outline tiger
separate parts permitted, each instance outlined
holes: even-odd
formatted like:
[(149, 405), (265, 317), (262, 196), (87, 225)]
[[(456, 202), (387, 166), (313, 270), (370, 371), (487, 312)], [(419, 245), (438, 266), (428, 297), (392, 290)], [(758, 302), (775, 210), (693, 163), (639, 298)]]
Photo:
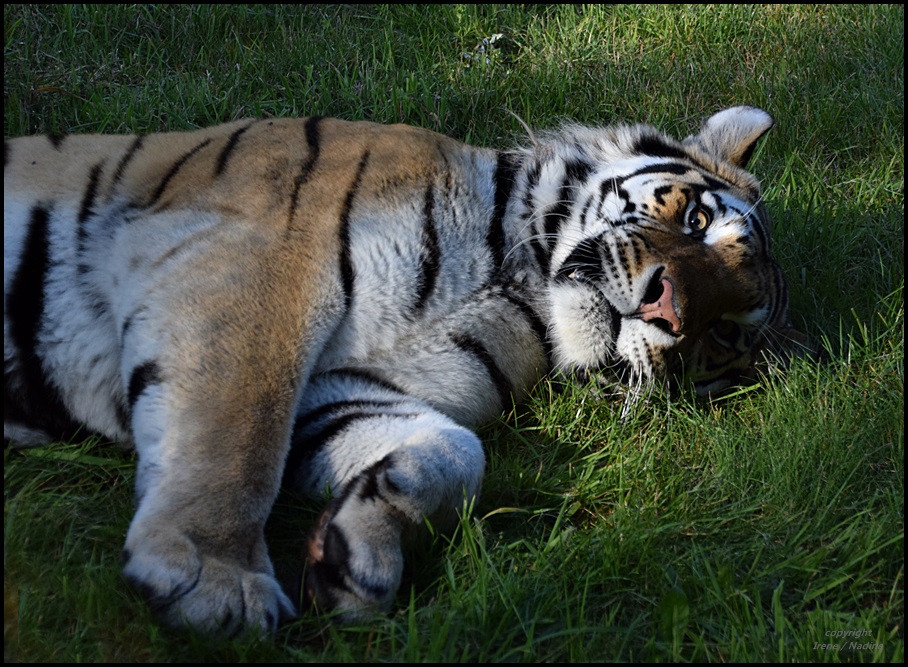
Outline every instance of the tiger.
[[(785, 276), (771, 254), (770, 228), (757, 179), (745, 169), (759, 140), (774, 124), (767, 111), (740, 105), (709, 116), (697, 133), (678, 141), (647, 124), (564, 125), (510, 150), (476, 147), (419, 127), (311, 117), (243, 120), (192, 131), (131, 135), (45, 135), (4, 140), (4, 435), (8, 447), (32, 447), (91, 433), (136, 449), (135, 509), (121, 555), (123, 572), (165, 625), (216, 635), (272, 631), (304, 607), (354, 622), (389, 610), (402, 580), (402, 536), (421, 524), (450, 525), (476, 502), (486, 459), (476, 428), (523, 400), (542, 377), (591, 378), (637, 393), (686, 385), (707, 396), (746, 381), (766, 358), (784, 352), (801, 334), (791, 325)], [(263, 530), (279, 491), (286, 486), (328, 503), (306, 543), (302, 593), (293, 601), (276, 579)]]

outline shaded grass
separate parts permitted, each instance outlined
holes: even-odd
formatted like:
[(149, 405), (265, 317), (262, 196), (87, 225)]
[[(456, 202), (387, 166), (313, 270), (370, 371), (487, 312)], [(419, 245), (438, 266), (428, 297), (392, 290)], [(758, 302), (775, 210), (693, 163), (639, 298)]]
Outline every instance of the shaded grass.
[[(246, 639), (212, 647), (205, 639), (162, 631), (118, 572), (118, 554), (131, 515), (132, 455), (92, 441), (5, 455), (4, 580), (6, 658), (25, 660), (585, 661), (594, 660), (901, 661), (904, 657), (904, 295), (904, 9), (891, 6), (702, 7), (498, 6), (9, 6), (5, 6), (4, 119), (6, 136), (39, 132), (150, 131), (195, 127), (247, 116), (325, 115), (415, 124), (482, 145), (505, 146), (525, 139), (512, 110), (538, 129), (568, 118), (590, 124), (643, 119), (681, 137), (720, 107), (747, 102), (768, 109), (778, 123), (754, 159), (774, 225), (774, 251), (789, 275), (795, 319), (828, 353), (825, 366), (802, 363), (750, 390), (714, 403), (655, 397), (621, 421), (619, 401), (583, 387), (541, 383), (529, 404), (484, 431), (489, 461), (483, 498), (454, 535), (414, 547), (395, 613), (362, 626), (343, 629), (305, 615), (267, 642)], [(267, 530), (278, 573), (290, 588), (298, 571), (303, 539), (321, 508), (282, 495)], [(857, 650), (835, 636), (848, 631), (865, 633)]]

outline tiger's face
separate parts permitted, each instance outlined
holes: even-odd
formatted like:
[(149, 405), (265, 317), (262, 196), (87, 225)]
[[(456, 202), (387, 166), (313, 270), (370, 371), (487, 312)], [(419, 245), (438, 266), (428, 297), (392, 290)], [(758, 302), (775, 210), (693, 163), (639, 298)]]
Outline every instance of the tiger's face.
[(768, 114), (741, 107), (712, 117), (701, 134), (678, 143), (646, 127), (605, 137), (583, 137), (586, 146), (602, 146), (602, 153), (588, 178), (576, 185), (577, 216), (565, 231), (553, 253), (549, 290), (557, 349), (556, 362), (561, 369), (584, 372), (612, 370), (632, 388), (686, 377), (701, 394), (716, 392), (736, 383), (753, 368), (765, 350), (778, 350), (778, 343), (800, 339), (789, 324), (787, 290), (783, 273), (771, 254), (769, 225), (756, 180), (742, 169), (755, 141), (772, 125)]

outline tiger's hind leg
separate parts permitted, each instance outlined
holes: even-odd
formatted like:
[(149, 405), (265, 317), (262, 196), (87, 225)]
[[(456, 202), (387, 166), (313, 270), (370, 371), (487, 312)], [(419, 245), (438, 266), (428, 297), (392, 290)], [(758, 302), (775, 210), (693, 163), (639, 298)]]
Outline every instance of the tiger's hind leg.
[(400, 584), (403, 565), (401, 538), (406, 530), (421, 525), (425, 519), (444, 528), (478, 493), (484, 469), (483, 447), (476, 435), (423, 403), (360, 371), (337, 370), (314, 378), (307, 391), (318, 400), (302, 400), (286, 474), (290, 483), (316, 493), (327, 488), (339, 493), (328, 506), (310, 540), (305, 583), (305, 598), (319, 609), (340, 610), (343, 620), (354, 620), (370, 613), (388, 609)]

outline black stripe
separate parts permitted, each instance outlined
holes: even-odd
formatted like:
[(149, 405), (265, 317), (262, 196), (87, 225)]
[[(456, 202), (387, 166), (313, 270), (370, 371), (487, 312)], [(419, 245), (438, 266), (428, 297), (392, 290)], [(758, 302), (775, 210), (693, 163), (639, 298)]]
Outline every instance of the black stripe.
[(683, 150), (673, 145), (667, 143), (662, 137), (655, 135), (647, 134), (637, 140), (634, 145), (633, 152), (654, 157), (678, 159), (690, 159), (689, 155)]
[[(621, 214), (626, 214), (633, 213), (636, 209), (636, 204), (632, 201), (629, 192), (622, 187), (626, 179), (624, 178), (618, 179), (612, 178), (603, 181), (600, 187), (599, 194), (599, 202), (597, 208), (597, 214), (602, 218), (602, 207), (606, 199), (609, 195), (613, 195), (620, 200), (624, 200), (624, 207)], [(609, 219), (614, 224), (619, 225), (626, 224), (629, 220), (620, 218)], [(648, 206), (644, 203), (643, 207), (645, 210)]]
[(504, 262), (505, 236), (503, 222), (518, 165), (518, 157), (499, 151), (494, 179), (494, 185), (495, 189), (493, 214), (487, 235), (487, 241), (492, 253), (494, 270), (499, 270)]
[(133, 369), (130, 375), (127, 398), (130, 411), (132, 411), (137, 401), (146, 388), (152, 385), (160, 384), (162, 380), (162, 376), (160, 367), (155, 361), (150, 361), (142, 364)]
[(253, 123), (249, 123), (233, 132), (230, 136), (224, 148), (219, 155), (216, 164), (214, 175), (219, 176), (225, 171), (229, 158), (234, 151), (241, 135), (249, 129)]
[(323, 372), (317, 377), (332, 376), (344, 376), (354, 378), (395, 393), (406, 396), (406, 392), (396, 385), (365, 369), (344, 367)]
[(96, 164), (90, 171), (89, 178), (81, 202), (77, 220), (79, 227), (78, 233), (80, 241), (84, 240), (84, 230), (82, 226), (87, 220), (94, 213), (93, 208), (97, 193), (101, 173), (103, 166), (103, 162)]
[(548, 272), (552, 245), (551, 240), (560, 232), (560, 228), (567, 219), (574, 204), (574, 197), (577, 191), (577, 185), (583, 182), (592, 170), (592, 166), (586, 162), (578, 160), (573, 160), (565, 163), (565, 173), (556, 202), (544, 217), (544, 238), (539, 241), (545, 244), (546, 255), (544, 269)]
[(423, 252), (421, 261), (419, 287), (413, 310), (418, 313), (424, 309), (430, 296), (435, 288), (440, 268), (440, 251), (434, 217), (434, 206), (435, 192), (434, 185), (430, 183), (426, 189), (423, 216)]
[(767, 277), (770, 283), (770, 288), (766, 290), (770, 297), (770, 313), (768, 314), (767, 321), (772, 327), (777, 327), (781, 324), (788, 324), (789, 317), (787, 312), (789, 299), (788, 295), (787, 284), (784, 272), (777, 262), (771, 260), (769, 275)]
[[(695, 165), (698, 169), (712, 173), (710, 166), (701, 162), (698, 158), (692, 155), (682, 148), (667, 142), (666, 138), (656, 135), (650, 134), (640, 138), (635, 144), (634, 151), (647, 156), (687, 161)], [(708, 187), (715, 189), (715, 182)]]
[[(654, 248), (647, 235), (642, 231), (635, 229), (629, 229), (626, 233), (627, 237), (638, 242), (649, 252), (653, 252)], [(639, 250), (638, 252), (635, 247), (635, 253), (639, 254)]]
[[(136, 588), (147, 601), (154, 614), (162, 614), (175, 603), (196, 589), (201, 580), (202, 569), (198, 568), (193, 579), (180, 584), (169, 590), (161, 592), (153, 585), (144, 580), (126, 574), (127, 581)], [(132, 553), (125, 548), (121, 553), (121, 564), (124, 568), (132, 557)]]
[(158, 185), (149, 201), (143, 207), (150, 208), (155, 205), (163, 194), (167, 186), (189, 159), (209, 144), (213, 139), (207, 138), (182, 156), (172, 165), (170, 169)]
[[(403, 405), (401, 401), (377, 399), (354, 399), (328, 403), (298, 416), (293, 426), (290, 447), (284, 470), (283, 483), (289, 485), (302, 465), (314, 455), (316, 451), (355, 422), (383, 416), (393, 416), (411, 418), (418, 415), (414, 413), (385, 412)], [(329, 371), (319, 375), (318, 379), (327, 376), (354, 378), (403, 396), (403, 392), (395, 386), (362, 369), (345, 368)], [(316, 422), (328, 418), (315, 431), (307, 434), (306, 430)]]
[(553, 346), (548, 336), (546, 325), (531, 307), (520, 297), (510, 292), (505, 292), (504, 297), (511, 303), (519, 309), (530, 325), (543, 348), (548, 366), (551, 367), (553, 355)]
[[(618, 262), (613, 261), (607, 262), (603, 268), (603, 275), (606, 270), (610, 272), (612, 283), (618, 285), (623, 284), (628, 278), (627, 270), (619, 256)], [(612, 255), (614, 258), (615, 252), (612, 248)], [(635, 240), (630, 239), (632, 246)], [(622, 254), (619, 250), (619, 255)]]
[(143, 135), (138, 135), (124, 154), (117, 166), (111, 179), (111, 183), (108, 194), (108, 197), (112, 196), (114, 187), (120, 182), (127, 167), (132, 160), (141, 148), (144, 140)]
[(768, 232), (768, 228), (765, 224), (761, 215), (762, 211), (760, 206), (756, 206), (745, 219), (758, 242), (754, 245), (760, 255), (769, 254), (771, 251), (771, 238)]
[[(527, 180), (527, 187), (522, 201), (524, 208), (521, 218), (525, 222), (536, 218), (538, 213), (533, 195), (535, 189), (541, 176), (542, 165), (539, 161), (526, 170)], [(536, 261), (543, 273), (548, 273), (549, 255), (549, 249), (544, 239), (540, 236), (536, 235), (531, 244)]]
[(84, 260), (88, 232), (86, 228), (86, 222), (94, 213), (94, 208), (100, 177), (104, 162), (102, 161), (90, 169), (89, 178), (80, 205), (80, 209), (77, 218), (77, 250), (79, 261), (77, 269), (80, 275), (85, 275), (90, 271), (90, 267)]
[(339, 232), (341, 245), (339, 258), (343, 291), (345, 299), (345, 305), (348, 310), (352, 302), (355, 274), (355, 269), (352, 264), (351, 251), (350, 231), (349, 227), (352, 204), (360, 186), (361, 180), (371, 153), (367, 149), (360, 160), (354, 180), (347, 193), (340, 216), (340, 227)]
[(320, 153), (320, 125), (323, 119), (320, 115), (308, 118), (304, 127), (307, 142), (308, 154), (307, 159), (301, 169), (300, 173), (297, 178), (304, 182), (308, 180)]
[[(711, 173), (707, 173), (707, 168), (693, 162), (688, 155), (685, 159), (693, 164), (687, 164), (675, 162), (666, 162), (647, 166), (619, 180), (621, 184), (628, 179), (649, 174), (669, 173), (679, 175), (683, 175), (693, 172), (697, 174), (704, 180), (706, 189), (715, 190), (725, 190), (733, 187), (728, 182), (720, 179)], [(704, 186), (700, 186), (693, 184), (686, 184), (699, 194), (704, 190)]]
[(590, 280), (599, 280), (603, 276), (605, 263), (601, 252), (605, 232), (597, 236), (588, 238), (578, 243), (557, 270), (553, 272), (555, 281), (573, 280), (579, 277)]
[(118, 423), (122, 431), (126, 433), (131, 433), (131, 412), (129, 406), (121, 400), (116, 402), (114, 407)]
[(532, 246), (535, 258), (542, 274), (547, 275), (549, 270), (550, 256), (550, 250), (541, 236), (537, 235), (533, 240)]
[(460, 349), (474, 356), (486, 369), (489, 376), (496, 388), (501, 404), (501, 409), (506, 409), (512, 401), (511, 396), (512, 389), (510, 382), (482, 343), (476, 338), (468, 334), (457, 333), (449, 335), (452, 342)]
[[(633, 270), (641, 264), (640, 251), (638, 247), (638, 243), (636, 239), (631, 238), (628, 243), (618, 245), (621, 262), (629, 276)], [(631, 253), (631, 258), (628, 258), (627, 253), (629, 249)]]
[[(612, 178), (604, 181), (600, 191), (604, 199), (607, 194), (613, 193), (629, 202), (631, 194), (623, 187), (628, 180), (652, 174), (671, 174), (681, 176), (687, 175), (693, 172), (698, 174), (713, 185), (719, 185), (718, 181), (712, 179), (698, 170), (691, 164), (686, 164), (675, 162), (661, 162), (643, 167), (623, 177)], [(701, 194), (705, 187), (685, 184), (690, 189), (696, 190), (697, 194)]]
[(44, 288), (50, 263), (49, 248), (49, 210), (41, 206), (36, 206), (32, 209), (20, 264), (12, 281), (7, 305), (11, 336), (18, 350), (23, 363), (30, 364), (38, 362), (35, 348), (43, 314), (45, 297)]
[(568, 182), (575, 184), (581, 183), (587, 179), (593, 168), (593, 165), (583, 160), (571, 160), (566, 162), (565, 167), (565, 177)]
[(740, 211), (729, 203), (728, 204), (723, 200), (721, 196), (717, 195), (714, 198), (715, 201), (714, 208), (715, 217), (727, 217), (729, 209), (743, 216)]
[[(379, 480), (379, 475), (384, 475), (386, 483), (393, 492), (399, 492), (399, 487), (387, 478), (387, 469), (393, 466), (392, 456), (389, 454), (371, 466), (358, 476), (363, 482), (357, 493), (357, 499), (360, 501), (367, 501), (377, 499), (388, 501), (382, 492)], [(353, 491), (354, 484), (351, 484), (347, 486)]]
[(140, 313), (144, 311), (144, 307), (141, 307), (129, 315), (125, 318), (121, 327), (120, 334), (120, 342), (122, 346), (126, 338), (136, 316)]
[(623, 185), (625, 181), (641, 176), (651, 174), (662, 174), (666, 173), (678, 175), (684, 175), (694, 171), (693, 165), (689, 164), (674, 162), (660, 162), (639, 169), (621, 178), (615, 179), (618, 185)]
[(746, 169), (753, 155), (759, 139), (759, 138), (763, 136), (761, 133), (760, 137), (748, 146), (742, 154), (737, 162), (732, 163), (742, 169)]
[(201, 241), (207, 238), (214, 236), (218, 231), (214, 228), (210, 227), (201, 230), (186, 237), (178, 243), (170, 248), (163, 254), (158, 257), (151, 265), (155, 270), (159, 268), (176, 256), (181, 253), (187, 248), (191, 249)]
[(19, 266), (11, 282), (6, 307), (11, 339), (16, 348), (19, 367), (16, 371), (5, 371), (4, 413), (6, 419), (16, 419), (24, 424), (39, 427), (55, 438), (69, 438), (81, 428), (64, 405), (58, 390), (47, 376), (37, 352), (37, 347), (45, 309), (45, 287), (50, 266), (49, 232), (50, 210), (43, 206), (36, 206), (32, 209)]
[(656, 187), (653, 192), (653, 197), (660, 206), (665, 206), (665, 195), (669, 194), (675, 190), (676, 184), (670, 184)]
[(392, 408), (401, 405), (400, 401), (358, 399), (332, 402), (325, 404), (298, 416), (294, 426), (294, 433), (299, 433), (314, 422), (332, 413), (338, 414), (348, 411), (354, 411), (362, 413), (367, 409), (374, 414), (384, 414), (379, 411), (384, 408)]
[(62, 144), (66, 138), (66, 135), (56, 134), (49, 134), (46, 135), (49, 142), (50, 142), (54, 149), (60, 150)]
[(617, 179), (613, 178), (602, 180), (599, 190), (599, 198), (596, 215), (600, 218), (604, 217), (602, 210), (604, 204), (609, 195), (614, 195), (618, 198), (628, 199), (626, 191), (622, 190), (619, 185)]
[[(611, 247), (613, 259), (617, 259), (619, 264), (627, 276), (633, 275), (638, 264), (638, 253), (636, 249), (636, 244), (632, 238), (629, 243), (615, 243), (614, 247)], [(633, 265), (629, 260), (628, 255), (628, 250), (633, 251), (634, 261)]]
[(8, 164), (9, 160), (9, 143), (5, 138), (4, 143), (4, 166), (5, 168)]
[(615, 306), (610, 301), (606, 300), (607, 308), (610, 318), (611, 349), (615, 349), (617, 346), (624, 320), (621, 314)]
[[(586, 230), (586, 219), (588, 215), (589, 210), (596, 198), (594, 195), (589, 195), (578, 216), (578, 220), (579, 220), (582, 232)], [(631, 206), (631, 210), (633, 210), (633, 204), (628, 204)]]
[(342, 415), (330, 421), (314, 432), (303, 436), (295, 432), (291, 438), (290, 449), (287, 456), (284, 468), (283, 479), (283, 484), (290, 484), (302, 464), (311, 458), (322, 446), (342, 432), (348, 427), (356, 422), (374, 418), (376, 415), (372, 413), (358, 413), (357, 412)]
[(307, 119), (304, 126), (307, 146), (307, 155), (305, 160), (301, 165), (300, 170), (294, 180), (294, 187), (291, 196), (288, 218), (288, 230), (292, 227), (298, 202), (300, 188), (309, 180), (320, 153), (320, 124), (323, 119), (319, 116), (314, 116)]

